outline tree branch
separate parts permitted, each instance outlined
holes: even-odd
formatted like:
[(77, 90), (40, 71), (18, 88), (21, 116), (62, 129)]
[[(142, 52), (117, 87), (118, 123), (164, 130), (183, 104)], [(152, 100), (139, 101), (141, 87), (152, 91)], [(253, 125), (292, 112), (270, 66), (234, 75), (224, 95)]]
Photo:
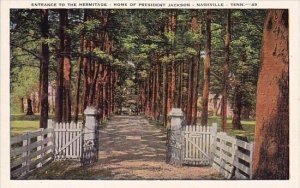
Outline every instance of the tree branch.
[(21, 49), (32, 55), (38, 59), (41, 60), (41, 57), (32, 51), (29, 50), (23, 47), (18, 45), (11, 42), (10, 45)]

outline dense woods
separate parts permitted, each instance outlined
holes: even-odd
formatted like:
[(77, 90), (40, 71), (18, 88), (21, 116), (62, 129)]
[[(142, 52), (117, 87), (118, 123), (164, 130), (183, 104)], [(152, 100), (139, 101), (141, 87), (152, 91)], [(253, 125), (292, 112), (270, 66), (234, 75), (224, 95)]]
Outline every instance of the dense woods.
[[(92, 106), (99, 110), (99, 121), (103, 122), (116, 113), (121, 113), (125, 107), (169, 127), (168, 115), (172, 108), (181, 108), (185, 115), (185, 122), (192, 125), (199, 123), (207, 126), (209, 117), (222, 115), (222, 130), (233, 129), (243, 129), (241, 119), (256, 118), (256, 137), (255, 164), (256, 178), (288, 178), (288, 169), (282, 174), (273, 172), (288, 166), (288, 28), (286, 11), (245, 10), (128, 10), (56, 9), (52, 10), (16, 9), (11, 11), (10, 29), (11, 33), (11, 101), (12, 113), (40, 114), (40, 127), (46, 127), (49, 114), (54, 114), (55, 121), (60, 122), (78, 121), (87, 106)], [(232, 116), (232, 127), (227, 127), (228, 116)], [(276, 163), (276, 157), (284, 157), (283, 161)], [(213, 110), (208, 106), (213, 103)], [(274, 94), (270, 98), (269, 93)]]

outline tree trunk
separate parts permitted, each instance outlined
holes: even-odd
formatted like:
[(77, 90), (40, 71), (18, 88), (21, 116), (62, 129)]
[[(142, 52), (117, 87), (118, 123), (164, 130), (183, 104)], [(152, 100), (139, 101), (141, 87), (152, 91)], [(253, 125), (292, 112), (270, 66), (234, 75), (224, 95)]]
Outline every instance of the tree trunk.
[(186, 93), (184, 91), (184, 87), (188, 87), (186, 86), (188, 85), (186, 80), (184, 76), (183, 76), (186, 70), (188, 70), (188, 64), (183, 61), (181, 65), (182, 65), (181, 70), (182, 68), (181, 72), (182, 70), (181, 81), (181, 101), (180, 106), (183, 112), (186, 114), (186, 108), (187, 104), (186, 106), (187, 102), (186, 103), (187, 99), (186, 101), (187, 96), (186, 98)]
[(253, 164), (254, 179), (289, 179), (289, 69), (289, 61), (288, 57), (289, 53), (288, 46), (289, 33), (288, 24), (288, 10), (269, 10), (264, 24), (262, 56), (261, 57), (262, 62), (259, 77), (257, 91), (256, 117), (255, 138), (255, 148)]
[(111, 110), (112, 114), (115, 114), (115, 97), (116, 81), (116, 72), (114, 68), (113, 67), (112, 82), (111, 97)]
[(229, 67), (229, 62), (230, 50), (231, 32), (231, 10), (228, 9), (227, 12), (227, 22), (226, 33), (225, 50), (224, 48), (225, 54), (225, 58), (223, 72), (223, 88), (222, 101), (221, 99), (222, 105), (222, 123), (221, 125), (223, 133), (226, 129), (227, 125), (226, 120), (227, 122), (227, 90), (228, 84), (227, 79), (228, 81)]
[(52, 108), (51, 111), (52, 109), (52, 114), (56, 113), (55, 112), (55, 86), (51, 85), (51, 99), (52, 103), (51, 101)]
[(213, 100), (213, 116), (217, 116), (218, 104), (218, 98), (214, 97)]
[(143, 89), (143, 97), (142, 110), (145, 115), (146, 112), (146, 103), (147, 105), (146, 98), (147, 88), (146, 87), (147, 85), (145, 80), (143, 83), (143, 87), (142, 85)]
[(182, 88), (183, 82), (183, 63), (181, 60), (179, 63), (179, 69), (178, 73), (179, 71), (178, 80), (178, 91), (177, 104), (178, 108), (182, 108), (182, 92), (183, 86)]
[(189, 72), (188, 83), (187, 100), (186, 117), (186, 121), (188, 125), (190, 125), (192, 120), (192, 113), (193, 97), (193, 86), (194, 70), (193, 72), (194, 68), (194, 59), (193, 57), (189, 64)]
[(89, 94), (88, 102), (90, 106), (94, 106), (95, 107), (96, 105), (95, 100), (96, 90), (96, 86), (98, 78), (100, 66), (99, 63), (94, 62), (96, 63), (93, 75), (92, 81), (90, 85), (90, 89)]
[(31, 94), (32, 104), (32, 110), (35, 114), (36, 112), (36, 99), (35, 92)]
[(27, 111), (26, 115), (34, 115), (32, 108), (32, 101), (29, 96), (27, 99)]
[(207, 125), (208, 115), (208, 105), (209, 91), (210, 73), (211, 55), (211, 10), (207, 10), (206, 19), (206, 34), (207, 36), (205, 49), (206, 53), (204, 68), (204, 82), (203, 89), (202, 106), (201, 123), (203, 126)]
[(168, 78), (167, 73), (168, 75), (167, 69), (167, 65), (165, 64), (163, 64), (163, 104), (162, 109), (163, 115), (163, 119), (164, 123), (163, 121), (164, 126), (167, 126), (167, 108), (168, 92), (168, 84), (167, 82)]
[[(47, 43), (43, 42), (40, 49), (40, 55), (41, 59), (40, 64), (40, 88), (39, 99), (41, 107), (40, 110), (40, 128), (47, 128), (48, 112), (49, 105), (48, 102), (48, 75), (49, 55), (49, 48)], [(48, 15), (48, 11), (47, 9), (43, 9), (42, 11), (41, 9), (41, 33), (42, 37), (44, 40), (48, 39), (49, 32)]]
[(113, 111), (114, 112), (113, 110), (114, 106), (113, 100), (114, 90), (114, 78), (115, 74), (114, 76), (114, 71), (113, 67), (111, 67), (111, 71), (110, 78), (111, 76), (110, 81), (110, 114), (113, 115)]
[(150, 72), (148, 77), (147, 80), (147, 97), (146, 102), (147, 100), (146, 111), (146, 116), (149, 117), (150, 117), (150, 108), (151, 92), (151, 86), (150, 88), (151, 84), (151, 75), (152, 73)]
[[(64, 50), (63, 70), (63, 99), (64, 103), (63, 110), (63, 122), (70, 122), (71, 120), (71, 53), (71, 39), (69, 35), (65, 30)], [(65, 10), (65, 19), (64, 17), (66, 29), (68, 28), (68, 10)]]
[[(80, 89), (81, 76), (82, 62), (82, 56), (80, 56), (77, 61), (77, 65), (78, 69), (75, 88), (74, 106), (74, 122), (78, 122), (79, 106)], [(84, 35), (82, 35), (81, 40), (81, 44), (80, 48), (81, 54), (83, 51)]]
[(158, 122), (159, 121), (160, 113), (160, 77), (161, 71), (160, 64), (161, 63), (157, 62), (157, 67), (156, 72), (157, 70), (156, 77), (156, 102), (155, 113), (156, 111), (155, 118)]
[[(83, 58), (83, 63), (82, 61), (83, 67), (83, 89), (82, 104), (82, 109), (81, 107), (82, 114), (86, 108), (88, 103), (87, 99), (89, 94), (89, 90), (88, 75), (88, 65), (89, 60), (86, 54)], [(88, 45), (89, 41), (88, 41), (86, 36), (84, 36), (83, 48), (83, 52), (85, 52), (86, 53), (88, 49)]]
[(171, 80), (170, 87), (170, 98), (171, 102), (170, 109), (173, 109), (171, 108), (176, 107), (175, 94), (175, 84), (176, 86), (175, 82), (176, 78), (175, 65), (175, 61), (172, 61), (171, 66), (171, 77), (170, 82)]
[[(242, 97), (241, 92), (239, 86), (236, 86), (234, 92), (234, 98), (233, 111), (232, 128), (235, 130), (241, 130), (243, 129), (241, 123), (241, 118), (242, 104)], [(224, 128), (223, 132), (225, 130)], [(223, 112), (222, 113), (223, 115)]]
[[(175, 107), (176, 107), (175, 92), (175, 88), (176, 82), (175, 84), (176, 79), (175, 62), (175, 60), (172, 60), (171, 65), (170, 79), (169, 90), (169, 96), (168, 114), (174, 106)], [(172, 21), (168, 24), (170, 24), (170, 29), (169, 31), (176, 33), (176, 13), (174, 12), (172, 12), (170, 21)], [(172, 44), (172, 51), (174, 47), (174, 44)]]
[(108, 76), (106, 92), (108, 93), (106, 93), (107, 101), (107, 115), (110, 116), (111, 114), (111, 93), (110, 95), (111, 91), (111, 67), (109, 66), (107, 66), (107, 72)]
[(102, 123), (104, 116), (104, 100), (103, 102), (104, 96), (104, 86), (103, 88), (105, 76), (104, 73), (104, 65), (100, 65), (100, 68), (101, 72), (100, 70), (101, 79), (99, 85), (99, 102), (100, 116), (100, 120)]
[[(198, 101), (198, 94), (200, 78), (200, 72), (201, 54), (201, 46), (200, 44), (196, 46), (197, 54), (198, 55), (194, 58), (195, 60), (194, 64), (195, 63), (193, 71), (194, 71), (193, 75), (194, 75), (193, 81), (193, 85), (192, 102), (192, 108), (191, 110), (192, 114), (191, 119), (191, 123), (192, 125), (196, 125), (197, 119), (198, 105), (197, 107)], [(200, 20), (200, 26), (199, 24), (200, 31), (197, 31), (198, 25), (196, 17), (194, 19), (195, 24), (194, 22), (192, 25), (192, 27), (195, 32), (200, 33), (200, 35), (202, 35), (203, 25), (203, 19)]]
[(152, 103), (151, 107), (152, 105), (151, 110), (152, 108), (151, 114), (151, 118), (154, 119), (155, 119), (156, 109), (156, 95), (157, 97), (156, 92), (156, 79), (157, 69), (157, 65), (155, 62), (154, 69), (152, 76)]
[(22, 113), (24, 113), (24, 98), (22, 96), (20, 100), (21, 104), (20, 106), (21, 112)]
[(60, 11), (59, 9), (59, 31), (58, 35), (59, 41), (58, 52), (57, 71), (56, 90), (55, 109), (55, 116), (56, 122), (62, 122), (63, 114), (63, 81), (64, 69), (63, 65), (64, 61), (64, 58), (62, 54), (64, 50), (65, 31), (64, 30), (66, 26), (65, 23), (66, 25), (65, 17), (66, 19), (66, 10), (61, 9)]
[(108, 85), (109, 75), (108, 66), (105, 66), (105, 73), (106, 75), (105, 82), (103, 90), (104, 94), (103, 92), (104, 96), (103, 95), (104, 110), (104, 118), (107, 118), (109, 114), (108, 113), (108, 103), (109, 105), (108, 98)]

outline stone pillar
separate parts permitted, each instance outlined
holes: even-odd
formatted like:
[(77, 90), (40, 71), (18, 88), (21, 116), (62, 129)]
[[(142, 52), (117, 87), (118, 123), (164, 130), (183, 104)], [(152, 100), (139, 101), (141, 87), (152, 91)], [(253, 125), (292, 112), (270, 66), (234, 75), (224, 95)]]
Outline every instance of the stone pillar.
[(99, 125), (97, 117), (99, 113), (94, 107), (89, 106), (85, 109), (84, 113), (85, 119), (85, 123), (83, 129), (83, 144), (81, 162), (83, 166), (89, 164), (98, 160), (98, 147), (99, 138), (98, 131)]
[(171, 119), (171, 127), (168, 131), (168, 155), (167, 162), (169, 162), (169, 163), (177, 166), (181, 166), (182, 164), (182, 146), (181, 142), (182, 138), (181, 129), (183, 118), (184, 117), (183, 114), (182, 110), (179, 108), (172, 108), (172, 109), (169, 114), (169, 115)]
[(182, 110), (179, 108), (172, 108), (172, 109), (169, 114), (169, 115), (171, 119), (171, 130), (175, 130), (173, 131), (181, 129), (181, 125), (183, 120), (183, 116), (184, 118)]
[(97, 121), (98, 112), (94, 107), (88, 106), (84, 111), (85, 121), (84, 130), (84, 141), (92, 140), (96, 139), (95, 138), (96, 131), (98, 127), (98, 119)]

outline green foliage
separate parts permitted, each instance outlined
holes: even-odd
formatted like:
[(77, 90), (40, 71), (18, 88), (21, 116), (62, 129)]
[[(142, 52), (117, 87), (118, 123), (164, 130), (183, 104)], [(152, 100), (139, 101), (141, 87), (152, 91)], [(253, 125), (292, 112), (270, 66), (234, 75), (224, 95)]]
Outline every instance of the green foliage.
[(198, 32), (194, 32), (190, 30), (189, 30), (183, 34), (185, 35), (183, 36), (186, 43), (195, 44), (202, 44), (204, 39), (203, 35), (202, 35)]
[(171, 31), (167, 32), (164, 33), (164, 34), (167, 40), (168, 44), (173, 45), (174, 45), (174, 44), (176, 37), (175, 32)]
[(159, 59), (163, 64), (167, 64), (172, 62), (175, 61), (175, 56), (173, 55), (169, 55), (167, 56), (163, 56), (163, 57)]
[[(113, 64), (120, 74), (120, 80), (119, 85), (125, 84), (126, 87), (132, 87), (125, 79), (129, 78), (135, 84), (145, 80), (156, 61), (163, 64), (176, 63), (180, 61), (187, 63), (199, 53), (199, 46), (204, 51), (205, 41), (205, 22), (201, 36), (199, 26), (194, 33), (191, 29), (191, 18), (196, 15), (199, 24), (200, 18), (204, 18), (204, 10), (161, 10), (157, 9), (139, 10), (122, 9), (110, 10), (97, 10), (87, 9), (85, 10), (69, 10), (69, 25), (66, 33), (71, 36), (72, 64), (72, 73), (78, 69), (75, 65), (81, 42), (81, 35), (85, 33), (87, 39), (95, 38), (96, 48), (90, 53), (88, 49), (82, 54), (92, 56), (101, 60), (101, 63)], [(39, 67), (39, 50), (41, 42), (48, 43), (50, 51), (49, 82), (54, 82), (56, 78), (57, 49), (58, 37), (58, 10), (49, 10), (50, 36), (46, 39), (41, 39), (39, 23), (40, 14), (39, 10), (31, 10), (11, 10), (11, 36), (11, 96), (13, 109), (18, 109), (20, 97), (24, 97), (32, 92), (38, 91)], [(229, 88), (230, 100), (232, 101), (234, 88), (240, 88), (243, 95), (243, 106), (254, 108), (259, 65), (259, 54), (261, 43), (264, 10), (242, 10), (232, 10), (232, 26), (230, 50), (230, 67)], [(212, 34), (211, 92), (219, 95), (222, 90), (222, 80), (224, 59), (225, 29), (225, 10), (213, 10)], [(102, 45), (105, 30), (109, 35), (109, 39), (113, 41), (112, 53), (108, 54)], [(176, 15), (176, 26), (174, 31), (166, 32), (167, 21), (171, 13)], [(101, 14), (108, 14), (107, 25), (103, 25), (104, 19), (99, 18)], [(123, 93), (119, 90), (120, 101)], [(85, 22), (84, 15), (88, 15)], [(185, 80), (189, 75), (184, 75)], [(135, 79), (130, 78), (134, 75)], [(200, 84), (202, 79), (201, 75)]]

